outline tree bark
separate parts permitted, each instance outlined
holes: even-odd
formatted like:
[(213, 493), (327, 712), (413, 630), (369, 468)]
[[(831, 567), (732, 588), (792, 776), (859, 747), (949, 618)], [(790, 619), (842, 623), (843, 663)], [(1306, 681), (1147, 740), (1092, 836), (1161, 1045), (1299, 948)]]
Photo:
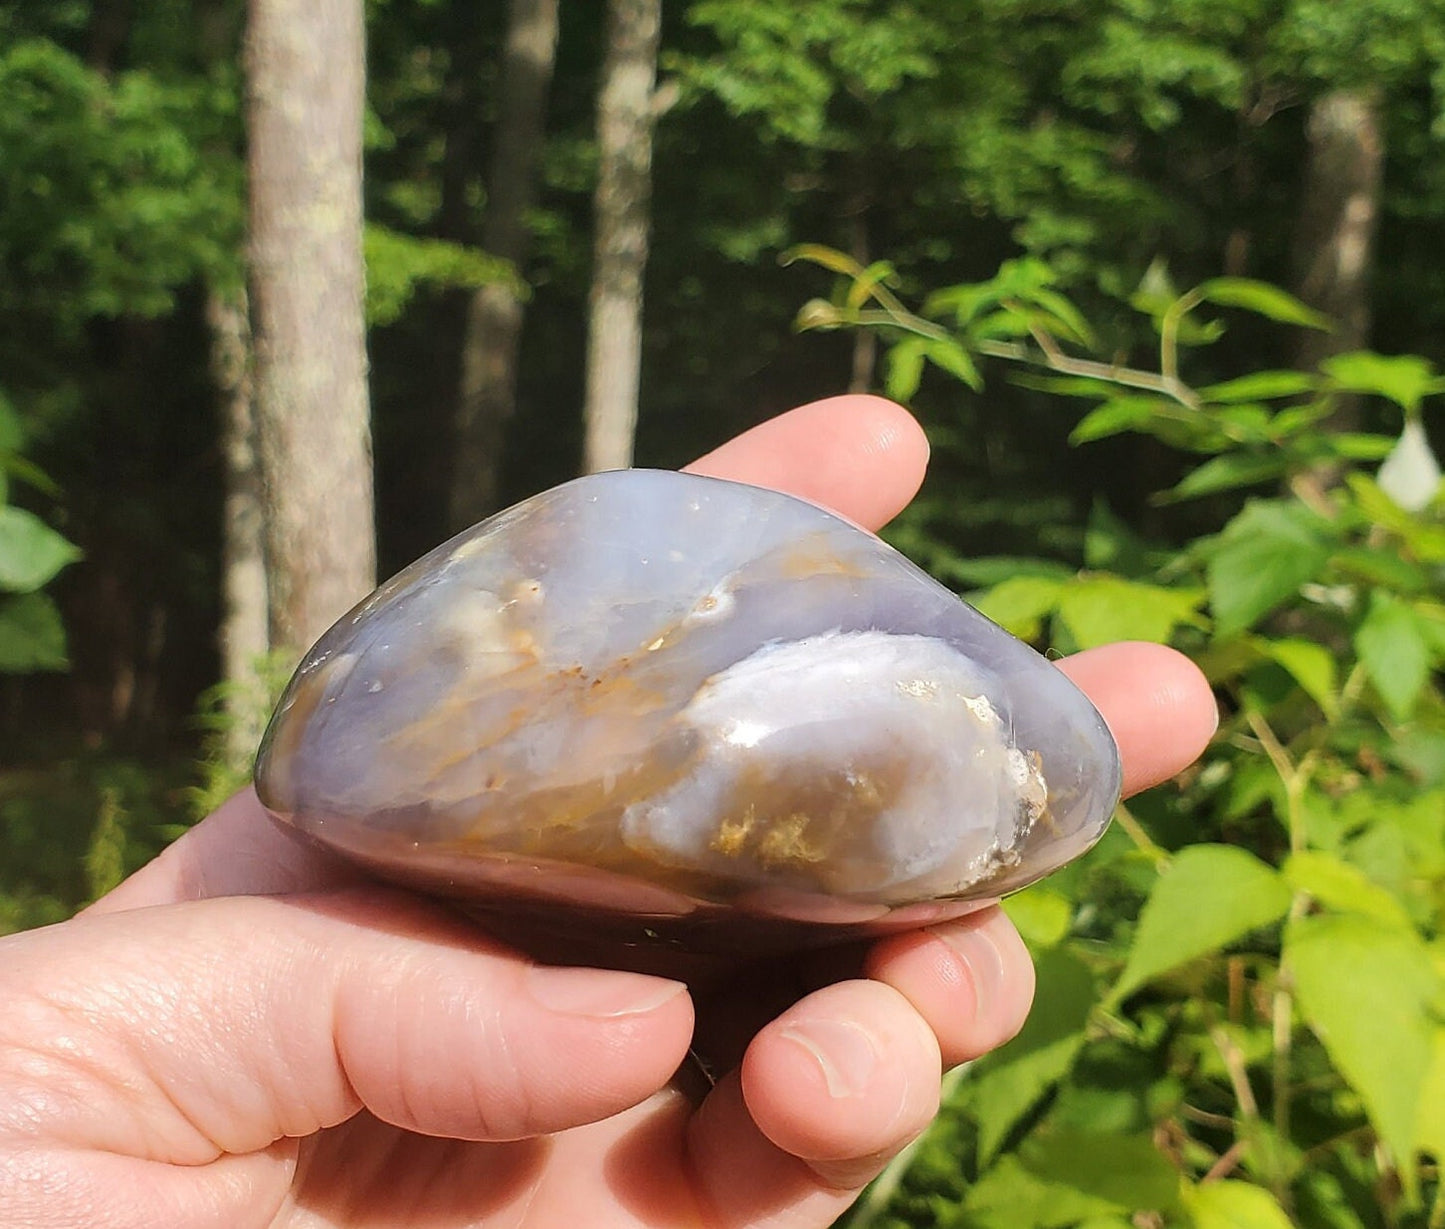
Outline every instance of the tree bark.
[(93, 6), (88, 32), (86, 51), (87, 66), (109, 77), (116, 69), (117, 63), (128, 39), (134, 18), (134, 0), (101, 0)]
[(375, 561), (373, 488), (365, 348), (361, 183), (365, 58), (362, 0), (250, 0), (247, 40), (252, 302), (255, 331), (257, 429), (265, 484), (271, 644), (300, 651), (374, 585)]
[[(487, 177), (487, 201), (481, 241), (483, 249), (509, 261), (520, 270), (528, 255), (531, 237), (526, 216), (534, 201), (558, 32), (558, 0), (511, 0), (499, 87), (499, 107)], [(524, 305), (509, 285), (489, 285), (476, 290), (469, 299), (463, 341), (455, 436), (456, 446), (450, 496), (450, 517), (454, 530), (464, 528), (496, 511), (504, 427), (515, 414), (518, 352), (524, 317)]]
[(219, 402), (225, 489), (222, 525), (222, 608), (219, 636), (222, 678), (228, 685), (224, 707), (228, 717), (222, 750), (227, 763), (241, 770), (249, 764), (259, 742), (265, 718), (266, 699), (259, 668), (270, 649), (264, 505), (255, 416), (251, 336), (244, 288), (229, 292), (213, 287), (207, 294), (206, 316), (211, 338), (211, 368)]
[(594, 201), (594, 268), (591, 294), (586, 384), (584, 469), (588, 472), (629, 467), (632, 463), (640, 384), (643, 283), (649, 243), (652, 140), (656, 111), (654, 95), (661, 15), (661, 0), (608, 0), (606, 47), (598, 105), (599, 179)]
[(1369, 91), (1337, 90), (1324, 95), (1312, 104), (1307, 125), (1309, 147), (1297, 244), (1298, 294), (1305, 302), (1329, 316), (1336, 323), (1333, 333), (1307, 332), (1297, 359), (1303, 369), (1312, 370), (1327, 357), (1367, 346), (1371, 324), (1369, 286), (1380, 205), (1385, 143), (1378, 99)]

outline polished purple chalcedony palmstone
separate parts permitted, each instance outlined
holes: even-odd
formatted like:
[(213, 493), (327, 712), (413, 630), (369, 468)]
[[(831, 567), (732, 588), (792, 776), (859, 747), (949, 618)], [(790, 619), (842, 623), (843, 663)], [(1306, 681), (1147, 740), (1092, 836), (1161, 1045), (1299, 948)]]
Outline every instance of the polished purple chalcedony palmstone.
[(384, 585), (321, 638), (293, 678), (264, 739), (255, 776), (262, 801), (275, 817), (384, 876), (446, 895), (478, 910), (716, 950), (759, 942), (804, 943), (962, 913), (1057, 870), (1101, 836), (1120, 793), (1119, 753), (1101, 715), (1063, 674), (873, 536), (816, 506), (766, 489), (670, 472), (631, 470), (585, 477), (534, 497), (442, 545)]

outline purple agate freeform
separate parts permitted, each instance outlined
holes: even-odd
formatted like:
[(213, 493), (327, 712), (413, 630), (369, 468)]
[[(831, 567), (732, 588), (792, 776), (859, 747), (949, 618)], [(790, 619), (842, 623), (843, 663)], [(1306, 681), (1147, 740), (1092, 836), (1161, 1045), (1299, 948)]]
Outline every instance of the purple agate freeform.
[(968, 606), (876, 537), (813, 505), (769, 490), (673, 472), (631, 470), (585, 477), (534, 497), (447, 542), (386, 583), (321, 638), (291, 681), (262, 742), (255, 783), (273, 816), (385, 877), (454, 898), (474, 910), (714, 951), (778, 942), (786, 946), (915, 924), (966, 912), (1044, 876), (1083, 852), (1103, 833), (1120, 793), (1119, 752), (1101, 716), (1061, 671)]

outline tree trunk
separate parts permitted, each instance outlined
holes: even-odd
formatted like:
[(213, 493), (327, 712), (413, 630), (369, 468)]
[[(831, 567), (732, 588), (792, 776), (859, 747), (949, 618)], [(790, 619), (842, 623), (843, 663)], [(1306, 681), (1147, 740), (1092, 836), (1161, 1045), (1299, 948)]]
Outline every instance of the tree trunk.
[[(499, 107), (488, 174), (482, 248), (522, 269), (531, 241), (526, 218), (534, 199), (558, 34), (558, 0), (512, 0), (499, 85)], [(458, 531), (496, 511), (504, 427), (515, 412), (518, 352), (524, 315), (523, 304), (509, 285), (488, 285), (474, 292), (469, 299), (463, 344), (449, 517)]]
[(116, 70), (118, 61), (128, 39), (134, 17), (134, 0), (101, 0), (92, 7), (86, 50), (86, 65), (102, 74), (109, 76)]
[(251, 338), (245, 289), (228, 292), (212, 287), (206, 299), (206, 316), (211, 338), (211, 370), (219, 400), (225, 487), (222, 528), (222, 608), (219, 636), (222, 679), (229, 685), (224, 703), (227, 718), (222, 751), (227, 764), (241, 770), (248, 766), (261, 737), (267, 699), (259, 669), (270, 648), (268, 594), (264, 539), (264, 502), (256, 434)]
[(661, 12), (661, 0), (609, 0), (606, 45), (598, 107), (599, 177), (594, 206), (595, 237), (586, 380), (584, 469), (588, 472), (629, 467), (632, 462), (640, 380), (643, 279), (648, 255), (652, 137), (656, 113), (654, 93)]
[(251, 0), (247, 36), (252, 301), (256, 334), (256, 414), (266, 498), (271, 644), (300, 651), (369, 590), (375, 573), (374, 516), (365, 346), (362, 235), (362, 129), (365, 63), (362, 0)]
[(1377, 98), (1370, 92), (1339, 90), (1323, 95), (1312, 104), (1307, 126), (1309, 145), (1302, 210), (1297, 239), (1298, 294), (1305, 302), (1329, 316), (1335, 323), (1334, 333), (1308, 332), (1301, 345), (1298, 361), (1303, 370), (1312, 370), (1327, 357), (1367, 346), (1371, 323), (1369, 284), (1379, 212), (1384, 154), (1384, 131)]

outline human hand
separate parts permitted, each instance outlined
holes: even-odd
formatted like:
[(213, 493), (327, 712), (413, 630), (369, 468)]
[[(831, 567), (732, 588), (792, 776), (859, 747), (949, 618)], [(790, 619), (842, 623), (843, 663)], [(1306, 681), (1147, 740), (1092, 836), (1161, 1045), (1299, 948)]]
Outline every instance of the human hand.
[[(999, 909), (845, 951), (811, 955), (761, 977), (746, 968), (696, 1002), (681, 983), (631, 973), (536, 966), (444, 908), (371, 884), (347, 866), (270, 822), (247, 790), (77, 919), (0, 941), (0, 1221), (13, 1229), (130, 1229), (555, 1226), (803, 1229), (831, 1224), (868, 1180), (932, 1119), (942, 1069), (998, 1046), (1021, 1026), (1032, 992), (1032, 970), (1023, 946)], [(927, 449), (914, 422), (896, 406), (856, 396), (805, 407), (744, 435), (696, 464), (697, 471), (786, 489), (876, 528), (903, 507), (920, 482)], [(1185, 767), (1213, 731), (1213, 702), (1199, 673), (1182, 657), (1155, 646), (1121, 644), (1060, 663), (1099, 706), (1120, 744), (1130, 793)], [(700, 1103), (669, 1082), (694, 1038), (694, 1026), (716, 1054), (741, 1056)]]

